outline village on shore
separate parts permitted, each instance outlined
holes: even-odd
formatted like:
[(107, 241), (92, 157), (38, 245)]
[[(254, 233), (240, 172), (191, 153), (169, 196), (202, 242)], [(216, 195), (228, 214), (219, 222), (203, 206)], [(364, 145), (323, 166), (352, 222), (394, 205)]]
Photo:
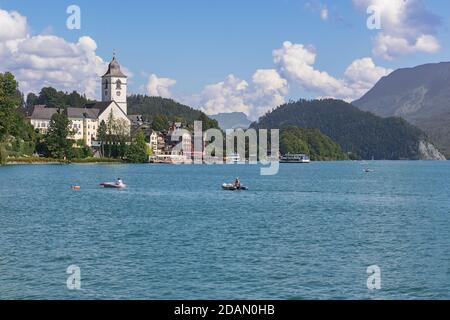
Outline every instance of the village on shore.
[[(187, 154), (186, 150), (193, 150), (192, 146), (184, 145), (181, 152), (174, 149), (178, 142), (171, 141), (172, 134), (177, 130), (185, 129), (181, 122), (167, 122), (167, 130), (157, 131), (151, 129), (151, 123), (145, 121), (143, 115), (134, 115), (128, 114), (127, 99), (127, 77), (121, 70), (119, 63), (114, 55), (106, 73), (101, 77), (102, 91), (102, 101), (94, 103), (87, 104), (82, 107), (66, 107), (64, 112), (70, 122), (72, 133), (70, 138), (75, 141), (80, 141), (92, 150), (93, 158), (102, 158), (106, 155), (102, 151), (102, 140), (99, 134), (102, 125), (106, 127), (110, 125), (114, 135), (135, 135), (139, 130), (144, 134), (148, 151), (148, 161), (156, 163), (173, 163), (184, 162), (188, 159), (193, 158), (194, 154)], [(26, 117), (34, 128), (44, 135), (48, 133), (53, 116), (59, 112), (60, 108), (52, 108), (45, 105), (35, 105)]]

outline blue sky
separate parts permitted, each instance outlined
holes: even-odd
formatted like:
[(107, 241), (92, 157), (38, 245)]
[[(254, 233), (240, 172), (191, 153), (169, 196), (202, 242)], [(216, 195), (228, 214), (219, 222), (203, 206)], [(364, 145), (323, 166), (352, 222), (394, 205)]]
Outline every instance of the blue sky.
[[(106, 62), (110, 59), (112, 50), (116, 49), (120, 63), (133, 74), (129, 90), (133, 92), (145, 92), (151, 73), (160, 78), (176, 80), (176, 85), (170, 85), (170, 96), (199, 107), (210, 102), (202, 93), (208, 85), (222, 83), (230, 74), (248, 84), (248, 90), (253, 90), (252, 78), (256, 70), (276, 69), (282, 78), (286, 79), (289, 89), (281, 94), (284, 99), (304, 97), (329, 96), (332, 90), (308, 85), (303, 78), (281, 63), (274, 66), (273, 50), (280, 49), (285, 41), (303, 46), (315, 54), (314, 70), (326, 73), (337, 80), (342, 79), (347, 68), (357, 59), (371, 58), (374, 64), (387, 70), (427, 63), (449, 60), (450, 49), (448, 45), (450, 5), (449, 1), (433, 0), (425, 2), (418, 0), (398, 0), (413, 2), (407, 9), (416, 11), (401, 22), (404, 26), (422, 24), (414, 34), (399, 34), (394, 30), (399, 28), (395, 19), (389, 22), (391, 31), (369, 30), (366, 26), (367, 16), (364, 5), (383, 0), (308, 1), (292, 0), (234, 0), (220, 1), (216, 0), (114, 1), (62, 1), (0, 0), (0, 9), (10, 12), (15, 11), (27, 18), (29, 36), (52, 34), (70, 43), (77, 43), (80, 37), (87, 36), (93, 39), (97, 45), (95, 53)], [(382, 54), (374, 54), (374, 41), (381, 32), (399, 38), (404, 38), (413, 43), (423, 34), (430, 34), (439, 44), (439, 49), (434, 50), (405, 48), (402, 53), (388, 59)], [(76, 3), (81, 9), (81, 30), (67, 30), (66, 25), (66, 7)], [(248, 100), (249, 93), (243, 100), (243, 104), (253, 104), (247, 113), (255, 112), (257, 102)], [(440, 23), (429, 33), (429, 13)], [(229, 104), (211, 107), (212, 110), (226, 109)], [(327, 19), (320, 15), (325, 9), (327, 13)], [(240, 108), (231, 106), (229, 111), (236, 111)], [(422, 2), (426, 4), (426, 11), (421, 9)], [(0, 70), (5, 69), (0, 61)], [(217, 98), (214, 91), (212, 99)], [(358, 6), (358, 1), (364, 4)]]

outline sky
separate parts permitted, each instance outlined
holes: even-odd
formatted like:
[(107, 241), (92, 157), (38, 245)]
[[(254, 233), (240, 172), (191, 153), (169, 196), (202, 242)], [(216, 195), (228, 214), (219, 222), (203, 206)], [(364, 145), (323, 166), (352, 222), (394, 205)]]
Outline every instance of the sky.
[[(100, 76), (104, 73), (114, 50), (122, 67), (129, 78), (129, 93), (139, 93), (171, 98), (211, 114), (236, 111), (245, 112), (252, 120), (290, 99), (331, 97), (352, 101), (362, 96), (382, 77), (399, 68), (450, 60), (449, 35), (450, 2), (441, 0), (263, 0), (152, 0), (148, 1), (60, 0), (0, 0), (0, 72), (12, 71), (18, 80), (22, 91), (38, 93), (43, 86), (52, 86), (65, 91), (76, 90), (94, 99), (100, 99)], [(80, 29), (69, 29), (66, 23), (71, 14), (66, 11), (71, 4), (80, 7)]]

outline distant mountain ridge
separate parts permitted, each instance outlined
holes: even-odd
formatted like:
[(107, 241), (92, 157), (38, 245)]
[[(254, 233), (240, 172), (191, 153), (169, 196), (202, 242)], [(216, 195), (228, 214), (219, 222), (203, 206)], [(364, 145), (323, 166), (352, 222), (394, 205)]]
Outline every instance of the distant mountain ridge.
[(339, 144), (343, 150), (357, 158), (383, 160), (399, 160), (404, 159), (417, 160), (421, 159), (426, 160), (441, 160), (445, 159), (428, 139), (424, 132), (400, 118), (381, 118), (371, 113), (362, 111), (352, 105), (340, 100), (327, 99), (323, 100), (302, 100), (285, 104), (277, 108), (259, 119), (257, 123), (252, 124), (252, 127), (270, 129), (277, 128), (281, 129), (291, 126), (296, 126), (302, 128), (317, 129)]
[(396, 116), (401, 117), (422, 129), (437, 145), (443, 151), (449, 156), (450, 154), (450, 62), (440, 62), (442, 63), (427, 64), (411, 68), (399, 69), (384, 77), (368, 92), (361, 98), (352, 103), (362, 110), (371, 112), (377, 115), (384, 117)]
[(248, 118), (245, 113), (241, 112), (234, 112), (230, 113), (221, 113), (214, 115), (209, 115), (210, 118), (215, 120), (218, 121), (220, 128), (224, 130), (229, 129), (235, 129), (239, 128), (246, 129), (250, 126), (251, 122)]

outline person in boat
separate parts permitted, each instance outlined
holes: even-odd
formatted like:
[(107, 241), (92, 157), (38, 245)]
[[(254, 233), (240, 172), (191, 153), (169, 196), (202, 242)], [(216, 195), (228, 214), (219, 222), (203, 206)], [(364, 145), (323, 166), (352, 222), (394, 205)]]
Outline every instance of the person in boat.
[(241, 183), (239, 178), (236, 178), (234, 183), (234, 187), (237, 189), (240, 189), (241, 187)]
[(117, 178), (116, 185), (120, 186), (123, 185), (123, 182), (121, 178)]

